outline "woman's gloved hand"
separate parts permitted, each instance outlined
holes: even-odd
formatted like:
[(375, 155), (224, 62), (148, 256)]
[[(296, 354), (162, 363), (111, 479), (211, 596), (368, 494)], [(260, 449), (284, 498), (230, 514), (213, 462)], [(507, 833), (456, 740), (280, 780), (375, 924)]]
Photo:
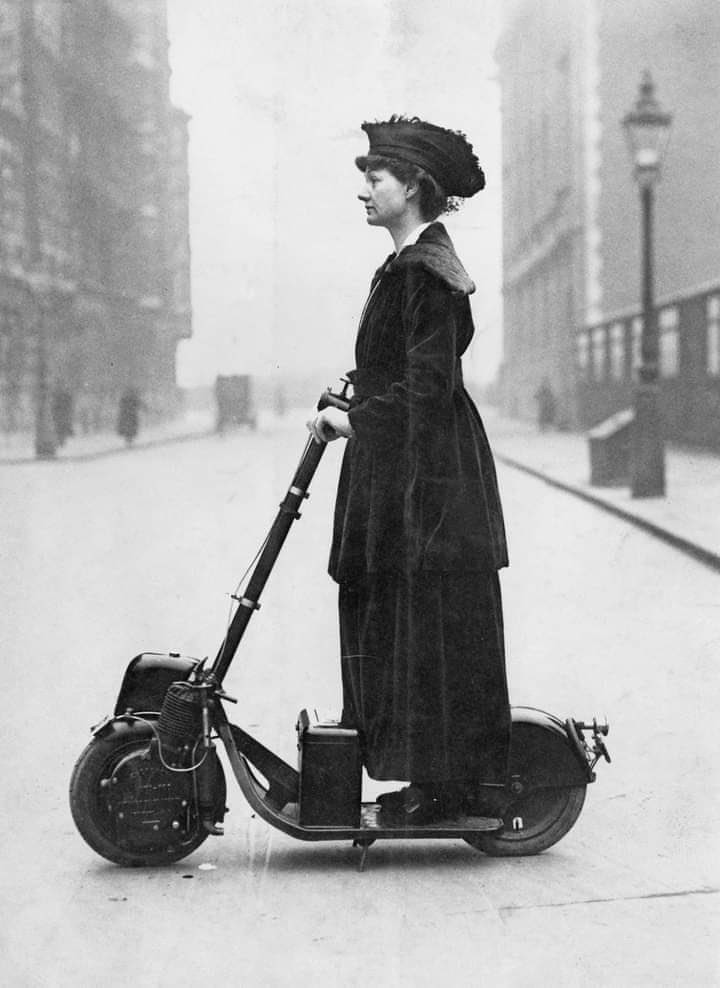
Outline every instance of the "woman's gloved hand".
[(306, 424), (314, 439), (318, 443), (329, 442), (342, 437), (348, 438), (352, 437), (354, 433), (347, 413), (337, 408), (330, 406), (317, 413), (314, 419), (308, 420)]

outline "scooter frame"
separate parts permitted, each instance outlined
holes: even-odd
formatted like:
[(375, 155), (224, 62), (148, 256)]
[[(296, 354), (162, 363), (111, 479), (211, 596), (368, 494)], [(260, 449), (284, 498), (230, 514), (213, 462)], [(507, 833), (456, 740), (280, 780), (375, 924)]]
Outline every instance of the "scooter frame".
[[(260, 608), (260, 596), (293, 522), (300, 518), (300, 507), (309, 494), (307, 490), (327, 445), (310, 438), (242, 595), (233, 595), (238, 605), (213, 663), (169, 653), (141, 653), (127, 667), (113, 714), (92, 729), (95, 741), (107, 740), (140, 722), (158, 739), (157, 728), (171, 684), (185, 683), (202, 710), (202, 748), (208, 753), (214, 749), (213, 738), (219, 736), (241, 791), (256, 814), (277, 829), (294, 838), (307, 841), (350, 840), (366, 850), (377, 839), (461, 838), (484, 848), (483, 837), (502, 834), (506, 822), (498, 817), (464, 817), (416, 826), (388, 826), (381, 821), (378, 803), (368, 802), (362, 804), (359, 827), (300, 825), (298, 807), (301, 780), (297, 771), (243, 729), (229, 722), (223, 702), (236, 702), (221, 686), (253, 613)], [(531, 707), (512, 707), (513, 737), (532, 753), (532, 780), (521, 770), (511, 774), (507, 784), (511, 799), (522, 799), (530, 790), (574, 790), (582, 793), (573, 822), (580, 810), (586, 785), (595, 780), (594, 768), (600, 756), (610, 760), (603, 739), (608, 726), (561, 719)], [(346, 385), (340, 395), (327, 390), (317, 406), (347, 408)], [(223, 813), (217, 806), (212, 815), (204, 814), (201, 824), (209, 834), (223, 833), (217, 824)], [(511, 826), (521, 831), (522, 818), (515, 817)], [(586, 732), (592, 734), (590, 745), (585, 739)]]

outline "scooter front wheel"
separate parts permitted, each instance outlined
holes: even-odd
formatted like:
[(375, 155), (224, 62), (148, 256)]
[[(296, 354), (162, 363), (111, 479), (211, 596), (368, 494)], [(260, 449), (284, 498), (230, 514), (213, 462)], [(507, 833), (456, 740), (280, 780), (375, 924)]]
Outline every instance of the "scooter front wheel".
[[(181, 860), (202, 844), (209, 834), (199, 821), (193, 773), (168, 772), (157, 759), (148, 757), (152, 731), (148, 724), (138, 721), (116, 722), (108, 734), (96, 736), (83, 751), (74, 768), (70, 783), (70, 807), (75, 824), (86, 843), (101, 856), (114, 863), (126, 866), (156, 866)], [(215, 761), (215, 801), (219, 810), (224, 807), (226, 788), (222, 768), (213, 749), (211, 756)]]
[(502, 831), (483, 833), (465, 839), (470, 845), (491, 856), (519, 857), (538, 854), (555, 844), (570, 830), (580, 815), (585, 800), (586, 786), (579, 785), (570, 787), (540, 788), (528, 792), (513, 800), (503, 816), (504, 827)]

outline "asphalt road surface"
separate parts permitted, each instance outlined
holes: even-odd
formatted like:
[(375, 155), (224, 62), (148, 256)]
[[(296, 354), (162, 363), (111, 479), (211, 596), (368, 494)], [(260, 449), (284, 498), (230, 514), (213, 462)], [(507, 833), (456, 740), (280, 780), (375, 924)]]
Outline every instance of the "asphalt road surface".
[[(2, 983), (13, 986), (187, 986), (222, 979), (233, 985), (427, 986), (431, 985), (574, 986), (583, 981), (610, 986), (718, 985), (717, 658), (720, 651), (720, 580), (716, 574), (616, 519), (518, 472), (500, 470), (512, 563), (503, 575), (511, 700), (579, 718), (608, 716), (613, 765), (601, 764), (578, 823), (559, 845), (537, 858), (491, 860), (460, 841), (378, 842), (370, 849), (366, 871), (358, 872), (359, 852), (348, 844), (301, 844), (253, 817), (229, 772), (227, 835), (209, 840), (185, 861), (163, 869), (123, 869), (104, 862), (81, 841), (70, 818), (66, 790), (74, 761), (89, 738), (89, 726), (111, 710), (126, 663), (143, 649), (213, 656), (224, 632), (230, 594), (264, 536), (304, 445), (302, 425), (297, 421), (224, 437), (110, 456), (83, 463), (0, 467), (4, 504), (0, 524), (0, 623), (5, 675), (0, 701), (3, 768), (0, 957)], [(299, 708), (339, 709), (335, 590), (325, 571), (340, 443), (328, 452), (225, 685), (241, 702), (230, 715), (290, 762), (296, 758), (294, 724)], [(366, 798), (381, 785), (366, 781)]]

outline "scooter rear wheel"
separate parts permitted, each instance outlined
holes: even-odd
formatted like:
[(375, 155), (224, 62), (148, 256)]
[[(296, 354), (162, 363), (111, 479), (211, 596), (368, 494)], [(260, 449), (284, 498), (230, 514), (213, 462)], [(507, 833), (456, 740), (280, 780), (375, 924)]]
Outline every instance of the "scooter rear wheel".
[(580, 785), (571, 787), (541, 788), (528, 791), (512, 801), (503, 816), (505, 828), (498, 832), (482, 833), (466, 839), (470, 845), (491, 856), (519, 857), (538, 854), (555, 844), (572, 828), (582, 810), (587, 787)]
[[(200, 825), (194, 809), (192, 774), (171, 773), (142, 759), (152, 737), (152, 730), (145, 724), (137, 721), (120, 725), (111, 735), (94, 737), (81, 754), (73, 770), (69, 789), (71, 813), (79, 832), (88, 845), (101, 856), (114, 863), (126, 866), (155, 866), (175, 862), (187, 856), (204, 842), (209, 833)], [(158, 807), (158, 817), (179, 816), (179, 809), (185, 802), (185, 823), (176, 829), (168, 818), (156, 833), (145, 834), (136, 828), (119, 829), (117, 819), (122, 813), (117, 811), (124, 801), (141, 814)], [(225, 780), (221, 765), (217, 760), (215, 800), (219, 809), (224, 807), (226, 792)], [(113, 779), (118, 779), (118, 786), (112, 787)], [(119, 804), (113, 809), (112, 798)]]

